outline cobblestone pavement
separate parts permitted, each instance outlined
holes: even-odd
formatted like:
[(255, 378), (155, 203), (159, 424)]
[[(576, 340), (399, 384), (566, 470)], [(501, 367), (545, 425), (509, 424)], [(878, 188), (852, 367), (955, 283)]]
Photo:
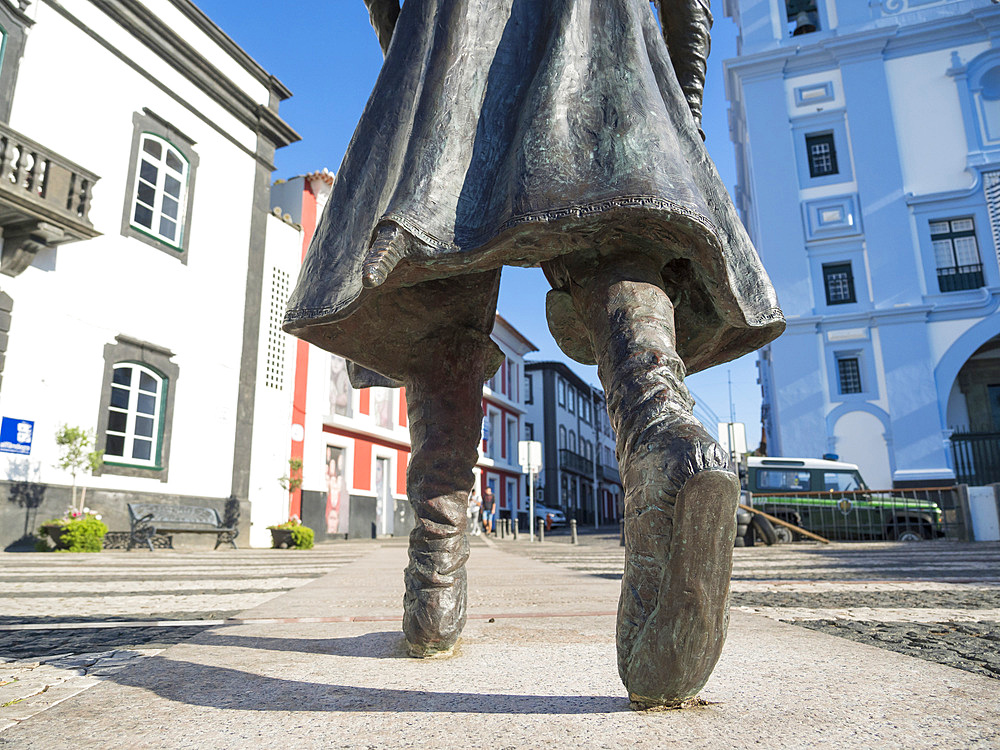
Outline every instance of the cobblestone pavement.
[(113, 673), (188, 638), (221, 621), (319, 577), (371, 550), (373, 545), (345, 544), (306, 551), (244, 550), (209, 552), (105, 552), (98, 555), (0, 554), (0, 731), (83, 691)]
[[(816, 630), (995, 678), (1000, 680), (1000, 543), (917, 542), (913, 543), (843, 543), (827, 545), (803, 542), (792, 544), (734, 549), (731, 606)], [(624, 553), (616, 534), (580, 534), (578, 545), (571, 545), (567, 533), (550, 536), (544, 544), (506, 541), (497, 542), (502, 548), (601, 577), (621, 580)]]

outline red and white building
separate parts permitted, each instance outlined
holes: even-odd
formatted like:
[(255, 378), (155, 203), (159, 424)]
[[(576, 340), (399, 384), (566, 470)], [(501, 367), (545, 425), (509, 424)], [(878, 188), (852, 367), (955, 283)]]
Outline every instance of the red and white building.
[[(344, 359), (292, 338), (288, 350), (294, 349), (295, 373), (289, 420), (291, 442), (287, 456), (302, 461), (302, 487), (291, 495), (290, 510), (316, 531), (317, 541), (332, 537), (402, 536), (413, 527), (412, 511), (406, 496), (406, 472), (410, 451), (405, 389), (378, 388), (354, 389), (350, 384)], [(498, 314), (492, 336), (505, 355), (504, 364), (483, 388), (484, 423), (480, 459), (475, 470), (478, 491), (492, 487), (502, 517), (514, 512), (527, 513), (525, 480), (517, 463), (517, 444), (524, 434), (524, 355), (537, 348)], [(330, 193), (334, 177), (325, 170), (272, 185), (272, 207), (286, 222), (301, 226), (301, 252), (303, 256)], [(266, 525), (282, 520), (284, 502), (255, 507), (253, 543), (267, 544)]]
[(524, 395), (523, 391), (524, 371), (524, 355), (538, 349), (498, 313), (492, 335), (493, 339), (505, 354), (504, 364), (484, 386), (484, 421), (480, 460), (476, 470), (479, 492), (490, 486), (498, 503), (499, 518), (528, 513), (527, 484), (518, 461), (518, 441), (524, 439)]

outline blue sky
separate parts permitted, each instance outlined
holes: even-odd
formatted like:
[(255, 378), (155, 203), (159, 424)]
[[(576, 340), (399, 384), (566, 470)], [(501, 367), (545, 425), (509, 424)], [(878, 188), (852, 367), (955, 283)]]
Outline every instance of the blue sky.
[[(293, 97), (281, 104), (281, 115), (304, 139), (277, 152), (275, 180), (326, 168), (336, 172), (380, 69), (382, 56), (362, 0), (263, 0), (249, 5), (235, 0), (195, 0), (199, 7), (257, 61), (293, 91)], [(532, 358), (565, 360), (586, 380), (599, 386), (595, 369), (567, 361), (553, 341), (545, 324), (544, 299), (548, 286), (539, 269), (505, 268), (498, 311), (541, 349)], [(704, 127), (709, 151), (731, 191), (736, 179), (733, 150), (728, 138), (727, 110), (722, 73), (722, 60), (735, 56), (736, 26), (731, 20), (722, 16), (721, 3), (717, 6), (704, 109)], [(755, 354), (689, 377), (688, 382), (700, 402), (725, 420), (729, 414), (728, 377), (732, 377), (736, 420), (747, 423), (748, 443), (755, 448), (759, 439), (760, 390), (756, 383)]]

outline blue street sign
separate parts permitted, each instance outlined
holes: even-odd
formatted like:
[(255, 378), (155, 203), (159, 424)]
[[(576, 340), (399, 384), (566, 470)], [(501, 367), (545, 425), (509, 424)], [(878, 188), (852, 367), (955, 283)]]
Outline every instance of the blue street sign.
[(33, 435), (34, 422), (26, 420), (3, 417), (0, 423), (0, 452), (5, 452), (26, 455), (30, 454)]

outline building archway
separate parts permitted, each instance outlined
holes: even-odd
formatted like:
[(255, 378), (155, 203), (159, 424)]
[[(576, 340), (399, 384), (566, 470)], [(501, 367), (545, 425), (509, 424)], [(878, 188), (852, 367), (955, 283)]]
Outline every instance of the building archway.
[(951, 427), (949, 420), (949, 402), (952, 401), (953, 414), (959, 415), (958, 407), (951, 397), (960, 373), (967, 363), (978, 354), (983, 347), (988, 345), (990, 341), (1000, 338), (1000, 315), (990, 314), (957, 338), (941, 358), (935, 369), (935, 377), (942, 428)]
[(937, 368), (939, 405), (942, 410), (942, 424), (946, 426), (951, 445), (951, 459), (958, 482), (979, 485), (1000, 481), (1000, 330), (1000, 320), (995, 316), (991, 316), (970, 329), (953, 344)]
[(827, 415), (826, 422), (831, 449), (844, 461), (858, 465), (862, 475), (870, 487), (877, 489), (888, 488), (893, 485), (894, 459), (890, 449), (891, 437), (891, 421), (888, 414), (879, 407), (869, 404), (842, 404)]

